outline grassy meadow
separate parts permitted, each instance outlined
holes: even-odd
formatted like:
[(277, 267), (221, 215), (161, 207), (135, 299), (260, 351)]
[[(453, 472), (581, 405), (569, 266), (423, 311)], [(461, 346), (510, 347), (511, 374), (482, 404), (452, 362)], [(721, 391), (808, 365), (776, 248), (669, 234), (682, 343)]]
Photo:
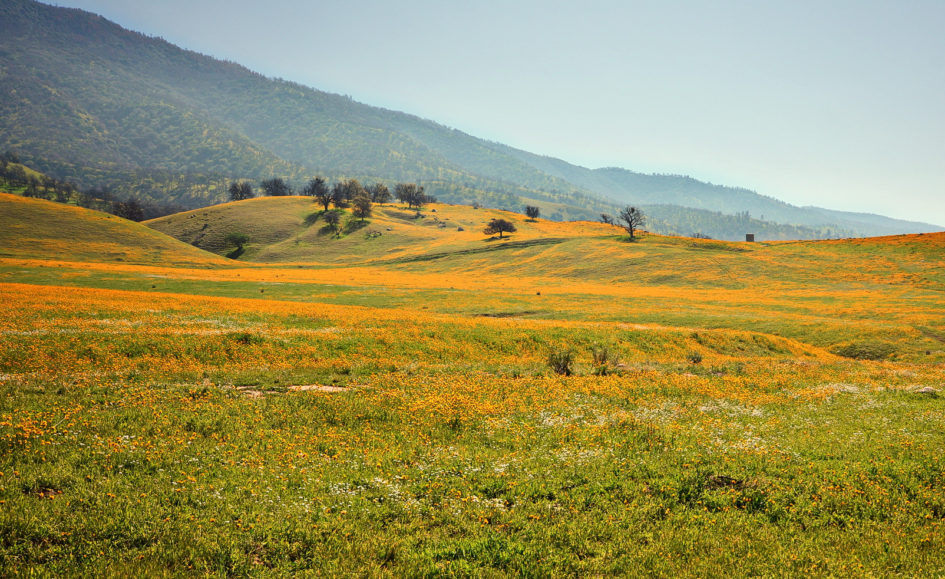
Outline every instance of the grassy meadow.
[[(556, 223), (485, 209), (443, 205), (424, 207), (422, 218), (398, 205), (380, 205), (364, 224), (350, 220), (339, 235), (325, 229), (318, 206), (298, 197), (247, 200), (162, 218), (146, 226), (43, 201), (0, 194), (0, 524), (0, 575), (81, 576), (245, 575), (502, 576), (654, 575), (659, 576), (937, 576), (945, 568), (945, 234), (817, 242), (737, 243), (646, 235), (630, 244), (618, 229), (596, 223)], [(497, 215), (514, 221), (518, 231), (505, 239), (487, 239), (481, 227)], [(239, 260), (227, 259), (226, 235), (237, 231), (251, 239)]]

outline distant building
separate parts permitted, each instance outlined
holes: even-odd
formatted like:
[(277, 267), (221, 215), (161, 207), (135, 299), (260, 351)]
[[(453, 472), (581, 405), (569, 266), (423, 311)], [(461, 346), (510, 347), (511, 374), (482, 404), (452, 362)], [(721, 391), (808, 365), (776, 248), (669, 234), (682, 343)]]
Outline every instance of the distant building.
[(746, 236), (745, 241), (748, 242), (754, 242), (755, 240), (755, 234), (751, 233), (747, 233)]

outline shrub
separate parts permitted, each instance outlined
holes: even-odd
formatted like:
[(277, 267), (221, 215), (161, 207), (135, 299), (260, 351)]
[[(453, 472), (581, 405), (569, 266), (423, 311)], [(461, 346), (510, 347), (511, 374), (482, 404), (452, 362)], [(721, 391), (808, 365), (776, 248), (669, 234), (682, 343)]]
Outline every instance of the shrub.
[(550, 353), (547, 360), (549, 367), (556, 373), (560, 375), (568, 376), (572, 375), (572, 367), (574, 360), (574, 352), (571, 350), (555, 350)]
[(595, 345), (591, 347), (592, 360), (595, 366), (601, 366), (606, 365), (610, 362), (612, 357), (610, 349), (605, 345)]
[(697, 364), (701, 363), (703, 359), (702, 355), (699, 352), (691, 351), (686, 355), (686, 359), (692, 364)]
[(891, 344), (880, 342), (855, 342), (835, 347), (832, 351), (837, 355), (849, 358), (864, 360), (874, 360), (876, 361), (888, 359), (896, 352), (896, 348)]
[(612, 353), (609, 347), (605, 345), (592, 345), (591, 350), (592, 359), (594, 366), (594, 375), (603, 376), (608, 374), (610, 363), (615, 361)]

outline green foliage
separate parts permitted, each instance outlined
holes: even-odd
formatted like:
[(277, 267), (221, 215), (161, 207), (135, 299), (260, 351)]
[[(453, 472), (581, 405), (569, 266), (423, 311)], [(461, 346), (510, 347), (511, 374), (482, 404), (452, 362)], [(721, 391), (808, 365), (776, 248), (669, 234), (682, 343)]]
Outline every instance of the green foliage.
[(594, 365), (593, 374), (600, 376), (604, 376), (611, 372), (610, 364), (616, 363), (615, 354), (610, 346), (599, 344), (593, 344), (590, 350), (592, 358), (593, 367)]
[(236, 249), (228, 253), (226, 257), (233, 259), (239, 258), (245, 251), (244, 247), (246, 243), (248, 243), (250, 238), (247, 234), (240, 232), (232, 232), (227, 234), (224, 240), (227, 245), (235, 245)]
[(379, 182), (367, 188), (367, 192), (369, 193), (371, 201), (375, 203), (386, 203), (391, 202), (392, 196), (386, 184)]
[(595, 366), (604, 366), (608, 364), (612, 361), (613, 354), (610, 347), (606, 345), (596, 344), (591, 347), (592, 361)]
[(495, 218), (490, 220), (482, 232), (487, 235), (493, 235), (498, 233), (500, 238), (502, 238), (504, 233), (512, 233), (516, 231), (516, 227), (511, 221), (500, 218)]
[(331, 191), (328, 186), (326, 180), (318, 175), (310, 180), (303, 190), (303, 195), (314, 197), (313, 200), (323, 206), (325, 211), (327, 211), (332, 201), (332, 196)]
[(400, 201), (406, 203), (408, 207), (420, 209), (423, 205), (436, 201), (436, 199), (426, 194), (423, 186), (420, 186), (415, 183), (398, 183), (395, 188), (394, 196)]
[(337, 210), (333, 211), (326, 211), (322, 216), (322, 218), (325, 222), (328, 229), (337, 235), (341, 230), (342, 213)]
[(571, 376), (573, 372), (573, 368), (575, 353), (572, 349), (554, 349), (547, 355), (547, 364), (554, 373), (565, 376)]
[(237, 201), (249, 199), (254, 197), (251, 184), (247, 182), (234, 182), (230, 184), (228, 191), (230, 201)]
[(226, 243), (233, 245), (236, 245), (238, 249), (242, 250), (244, 245), (249, 242), (249, 236), (244, 233), (238, 232), (234, 232), (228, 234), (225, 238)]
[(269, 179), (263, 180), (260, 185), (265, 195), (274, 197), (279, 196), (287, 196), (292, 194), (292, 188), (280, 177), (277, 177)]
[(371, 215), (372, 209), (372, 201), (366, 192), (356, 195), (352, 200), (352, 214), (363, 222), (365, 218)]

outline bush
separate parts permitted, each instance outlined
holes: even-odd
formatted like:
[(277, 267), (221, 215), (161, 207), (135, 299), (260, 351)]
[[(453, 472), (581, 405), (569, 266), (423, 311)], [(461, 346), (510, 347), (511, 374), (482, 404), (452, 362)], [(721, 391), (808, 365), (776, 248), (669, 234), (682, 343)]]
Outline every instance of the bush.
[(703, 358), (699, 352), (692, 351), (686, 354), (686, 359), (692, 364), (698, 364), (702, 362)]
[(864, 360), (872, 360), (876, 361), (888, 359), (896, 352), (896, 347), (891, 344), (880, 342), (855, 342), (835, 347), (832, 352), (837, 355), (849, 358)]
[(594, 369), (594, 375), (603, 376), (608, 374), (608, 368), (610, 363), (614, 361), (612, 353), (608, 346), (604, 345), (595, 345), (591, 347), (591, 352)]
[(560, 375), (568, 376), (572, 375), (572, 367), (574, 360), (574, 352), (571, 350), (557, 350), (551, 352), (548, 357), (547, 362), (550, 368), (556, 373)]
[(591, 347), (592, 360), (595, 366), (600, 366), (607, 365), (611, 360), (611, 353), (609, 348), (605, 345), (595, 345)]

